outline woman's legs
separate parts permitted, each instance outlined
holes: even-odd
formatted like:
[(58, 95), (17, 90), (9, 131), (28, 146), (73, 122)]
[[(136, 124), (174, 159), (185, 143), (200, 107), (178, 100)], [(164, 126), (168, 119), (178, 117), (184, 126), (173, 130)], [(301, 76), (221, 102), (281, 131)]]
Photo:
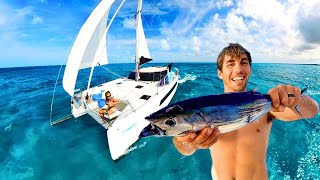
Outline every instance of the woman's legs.
[(110, 107), (107, 112), (109, 115), (115, 112), (116, 110), (116, 108), (114, 107)]
[(101, 109), (99, 110), (99, 114), (102, 118), (104, 115), (107, 111), (106, 109)]
[(107, 109), (101, 109), (99, 110), (99, 114), (100, 116), (104, 116), (105, 113), (110, 114), (114, 113), (116, 110), (116, 108), (115, 107), (111, 107), (106, 110)]
[(108, 110), (104, 109), (100, 109), (99, 112), (99, 114), (103, 120), (103, 124), (108, 123), (108, 121), (109, 119), (104, 116), (106, 112), (108, 115), (109, 115), (115, 112), (116, 110), (116, 108), (115, 107), (112, 107), (108, 108)]

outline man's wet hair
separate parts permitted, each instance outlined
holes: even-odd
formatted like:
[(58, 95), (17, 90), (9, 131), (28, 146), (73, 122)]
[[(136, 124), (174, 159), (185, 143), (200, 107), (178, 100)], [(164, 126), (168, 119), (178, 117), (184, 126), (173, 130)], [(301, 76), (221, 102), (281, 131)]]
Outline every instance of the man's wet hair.
[(246, 53), (250, 66), (251, 66), (252, 59), (251, 58), (250, 52), (244, 48), (244, 47), (237, 43), (229, 43), (229, 46), (225, 47), (220, 53), (217, 59), (217, 69), (222, 70), (223, 63), (224, 61), (225, 55), (228, 55), (234, 58), (240, 58), (241, 53)]

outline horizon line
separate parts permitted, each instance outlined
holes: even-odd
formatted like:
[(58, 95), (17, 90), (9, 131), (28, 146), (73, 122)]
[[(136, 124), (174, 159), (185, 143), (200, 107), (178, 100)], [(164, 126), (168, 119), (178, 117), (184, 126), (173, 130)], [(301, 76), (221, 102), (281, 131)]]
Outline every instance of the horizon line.
[[(207, 62), (203, 61), (197, 62), (193, 62), (187, 61), (189, 62), (151, 62), (147, 64), (164, 64), (168, 63), (179, 64), (216, 64), (216, 62)], [(41, 67), (60, 66), (66, 66), (64, 63), (63, 65), (55, 64), (49, 65), (51, 64), (47, 65), (42, 65), (20, 66), (16, 66), (0, 67), (0, 69), (20, 68), (24, 68)], [(290, 63), (276, 62), (278, 63), (272, 62), (252, 62), (252, 64), (281, 64), (298, 65), (320, 65), (320, 64), (312, 63)], [(133, 62), (120, 62), (118, 63), (109, 63), (105, 65), (123, 64), (136, 64)], [(105, 66), (104, 64), (103, 66)]]

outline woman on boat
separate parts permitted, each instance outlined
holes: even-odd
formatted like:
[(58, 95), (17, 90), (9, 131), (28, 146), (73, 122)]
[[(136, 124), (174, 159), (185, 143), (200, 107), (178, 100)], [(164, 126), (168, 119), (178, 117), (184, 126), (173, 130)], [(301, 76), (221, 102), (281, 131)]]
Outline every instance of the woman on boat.
[(105, 96), (106, 98), (105, 102), (105, 106), (104, 106), (99, 110), (99, 114), (102, 118), (104, 122), (102, 123), (106, 123), (107, 121), (107, 120), (104, 115), (107, 113), (109, 115), (115, 112), (116, 110), (116, 109), (115, 105), (120, 103), (120, 101), (112, 97), (111, 98), (111, 94), (110, 91), (106, 91), (108, 92), (105, 92)]

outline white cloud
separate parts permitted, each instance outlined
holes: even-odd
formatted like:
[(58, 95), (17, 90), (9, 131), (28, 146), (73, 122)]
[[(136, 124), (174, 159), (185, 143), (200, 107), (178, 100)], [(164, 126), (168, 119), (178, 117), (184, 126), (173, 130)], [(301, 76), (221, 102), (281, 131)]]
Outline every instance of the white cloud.
[(298, 28), (303, 38), (307, 44), (303, 44), (298, 48), (303, 49), (304, 46), (305, 47), (309, 46), (310, 47), (305, 49), (310, 49), (311, 46), (315, 44), (320, 44), (320, 33), (319, 29), (320, 25), (320, 1), (318, 0), (319, 1), (312, 0), (314, 1), (308, 1), (308, 3), (303, 3), (300, 5), (304, 8), (300, 8), (297, 13), (298, 23)]
[[(190, 59), (200, 56), (206, 56), (208, 60), (214, 60), (213, 54), (217, 55), (222, 48), (230, 42), (237, 42), (245, 46), (252, 54), (255, 62), (282, 62), (299, 63), (305, 63), (307, 61), (320, 63), (320, 34), (318, 30), (320, 26), (320, 14), (315, 12), (320, 12), (320, 1), (316, 0), (305, 2), (296, 0), (284, 1), (279, 1), (273, 0), (267, 1), (259, 0), (255, 1), (249, 0), (243, 0), (235, 4), (230, 3), (225, 6), (233, 6), (225, 15), (216, 13), (209, 19), (203, 19), (207, 12), (214, 11), (214, 6), (204, 10), (204, 13), (198, 16), (193, 13), (202, 6), (190, 1), (175, 5), (171, 4), (171, 6), (183, 8), (188, 10), (181, 11), (177, 18), (171, 26), (166, 25), (161, 29), (162, 35), (169, 39), (169, 45), (177, 50), (176, 54), (187, 54), (191, 49), (198, 55), (191, 55)], [(194, 28), (198, 21), (206, 21), (207, 23), (202, 26)], [(217, 1), (220, 7), (216, 6), (215, 8), (222, 8), (222, 1)], [(195, 42), (200, 42), (198, 47)], [(190, 17), (194, 16), (194, 20)], [(188, 17), (183, 19), (180, 17)]]
[(229, 7), (233, 5), (233, 1), (231, 0), (220, 0), (216, 2), (216, 5), (218, 9), (220, 9), (225, 7)]
[[(43, 23), (43, 18), (37, 15), (35, 11), (35, 7), (31, 6), (27, 6), (20, 8), (15, 8), (5, 4), (0, 4), (0, 9), (1, 13), (0, 18), (0, 43), (0, 47), (1, 51), (0, 56), (0, 66), (28, 66), (35, 65), (58, 64), (63, 64), (64, 57), (68, 48), (62, 45), (58, 46), (52, 46), (49, 44), (44, 45), (44, 41), (39, 41), (35, 40), (36, 38), (41, 39), (43, 35), (39, 29), (38, 31), (39, 26), (38, 25)], [(47, 28), (42, 26), (40, 28)]]
[(31, 6), (27, 6), (20, 9), (17, 9), (13, 10), (13, 17), (11, 17), (12, 21), (18, 22), (16, 21), (19, 21), (20, 22), (24, 20), (30, 16), (34, 14), (33, 11), (33, 7)]
[[(231, 42), (237, 42), (242, 44), (251, 51), (255, 62), (276, 62), (305, 63), (307, 61), (311, 63), (320, 62), (319, 44), (307, 42), (308, 39), (315, 39), (317, 31), (312, 31), (300, 28), (302, 16), (308, 18), (315, 16), (316, 21), (320, 15), (319, 13), (319, 0), (304, 2), (296, 0), (282, 1), (278, 1), (274, 0), (266, 1), (259, 0), (255, 1), (250, 0), (234, 1), (230, 0), (222, 1), (173, 0), (166, 0), (157, 4), (158, 15), (161, 19), (161, 15), (170, 13), (174, 14), (175, 19), (167, 20), (162, 21), (160, 35), (148, 37), (149, 48), (155, 60), (166, 60), (170, 57), (173, 61), (176, 60), (185, 61), (189, 59), (194, 61), (198, 60), (214, 62), (220, 50)], [(134, 19), (124, 21), (124, 27), (132, 29), (135, 24)], [(303, 21), (308, 23), (302, 27), (314, 28), (317, 24), (312, 21)], [(314, 35), (309, 37), (310, 33)]]
[[(185, 34), (190, 32), (188, 31), (192, 31), (195, 25), (200, 22), (207, 13), (214, 9), (215, 5), (215, 3), (211, 1), (202, 1), (192, 0), (186, 1), (176, 0), (172, 0), (170, 1), (166, 1), (162, 4), (160, 4), (166, 8), (178, 9), (179, 14), (178, 15), (174, 21), (170, 26), (169, 28), (173, 30), (172, 32), (176, 34)], [(163, 34), (166, 35), (168, 34)]]
[(135, 29), (136, 22), (134, 18), (125, 18), (122, 23), (123, 25), (123, 27), (130, 29)]
[(43, 19), (41, 17), (37, 16), (33, 16), (33, 18), (31, 24), (42, 24), (43, 23)]
[(240, 32), (245, 33), (249, 32), (248, 27), (245, 23), (242, 16), (237, 15), (234, 11), (231, 11), (227, 16), (225, 20), (227, 29), (228, 29), (229, 33), (236, 33)]
[(193, 51), (197, 54), (200, 54), (201, 48), (201, 42), (199, 38), (195, 36), (192, 38), (192, 47)]
[[(267, 1), (256, 1), (244, 0), (239, 2), (236, 12), (243, 17), (254, 20), (257, 25), (256, 32), (244, 33), (253, 37), (260, 42), (252, 42), (247, 45), (257, 51), (258, 56), (273, 60), (280, 60), (291, 58), (293, 63), (296, 58), (297, 64), (301, 59), (307, 60), (316, 59), (316, 58), (320, 59), (320, 55), (316, 56), (310, 56), (310, 52), (302, 52), (304, 51), (297, 52), (299, 47), (305, 43), (302, 36), (301, 32), (298, 27), (299, 19), (299, 12), (309, 11), (304, 4), (308, 4), (311, 2), (294, 1), (294, 0), (286, 2), (282, 1), (281, 3), (275, 0)], [(302, 54), (299, 56), (294, 54)], [(259, 43), (260, 46), (256, 46)], [(319, 2), (319, 0), (314, 2)]]
[[(303, 1), (299, 0), (242, 0), (238, 1), (228, 0), (209, 1), (189, 0), (164, 0), (160, 1), (144, 1), (143, 8), (144, 14), (155, 14), (156, 18), (162, 18), (168, 14), (173, 15), (168, 19), (162, 19), (159, 32), (150, 35), (146, 33), (150, 51), (155, 61), (162, 60), (185, 61), (189, 60), (194, 61), (198, 60), (214, 62), (220, 50), (231, 42), (238, 42), (251, 51), (254, 62), (320, 63), (320, 30), (319, 32), (320, 22), (320, 0)], [(23, 39), (32, 39), (27, 29), (37, 30), (31, 27), (48, 24), (49, 19), (37, 10), (41, 7), (28, 6), (21, 8), (13, 8), (0, 3), (0, 39), (2, 52), (9, 52), (10, 48), (3, 48), (5, 46), (17, 48), (22, 57), (39, 58), (29, 55), (28, 51), (35, 53), (45, 52), (52, 55), (41, 47), (32, 45), (32, 43), (23, 42)], [(116, 17), (123, 20), (121, 23), (124, 28), (120, 31), (115, 31), (114, 36), (108, 34), (108, 55), (114, 59), (122, 59), (131, 62), (135, 50), (133, 38), (127, 38), (135, 27), (135, 18), (130, 18), (136, 10), (136, 2), (127, 1)], [(62, 36), (55, 35), (65, 30), (58, 27), (54, 32), (55, 24), (51, 23), (50, 28), (52, 36), (48, 42), (58, 43)], [(65, 56), (63, 48), (56, 48), (52, 51)], [(9, 57), (10, 53), (6, 55), (2, 54), (0, 58)], [(48, 3), (48, 0), (37, 0), (42, 3)], [(125, 37), (121, 39), (122, 33), (127, 31)], [(64, 22), (74, 22), (76, 18)], [(79, 28), (71, 28), (70, 31), (74, 31)], [(148, 23), (145, 29), (151, 28)], [(78, 32), (73, 32), (74, 37)], [(53, 21), (58, 24), (62, 22)], [(76, 25), (80, 27), (77, 21)], [(44, 32), (41, 36), (45, 36)], [(65, 36), (69, 38), (73, 36)]]
[(161, 39), (160, 44), (161, 44), (161, 48), (164, 50), (170, 50), (170, 46), (167, 40), (163, 39)]
[(0, 4), (0, 10), (2, 13), (0, 16), (0, 27), (3, 26), (1, 27), (9, 28), (9, 30), (16, 29), (32, 24), (41, 24), (43, 21), (43, 19), (35, 13), (34, 8), (33, 6), (28, 6), (21, 8), (18, 9), (12, 8), (8, 6)]

